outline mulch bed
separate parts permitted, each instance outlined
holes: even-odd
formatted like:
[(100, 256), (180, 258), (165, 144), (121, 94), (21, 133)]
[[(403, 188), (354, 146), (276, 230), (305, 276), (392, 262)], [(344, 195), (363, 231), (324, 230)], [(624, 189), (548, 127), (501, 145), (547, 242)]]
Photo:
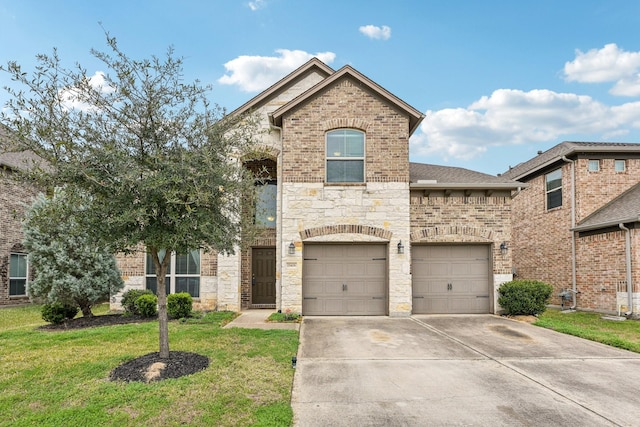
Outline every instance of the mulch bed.
[(133, 381), (146, 382), (157, 381), (170, 378), (177, 378), (195, 373), (205, 369), (209, 366), (209, 358), (192, 352), (171, 351), (168, 358), (161, 358), (158, 352), (148, 354), (137, 358), (121, 365), (114, 369), (111, 373), (109, 379), (113, 381), (124, 381), (129, 382)]
[(75, 329), (81, 329), (93, 327), (116, 325), (146, 322), (157, 320), (157, 317), (145, 317), (134, 315), (108, 314), (89, 317), (79, 317), (68, 320), (61, 324), (49, 324), (38, 327), (39, 329), (51, 331)]
[[(195, 373), (206, 369), (209, 365), (209, 358), (195, 353), (178, 351), (171, 351), (168, 358), (160, 358), (159, 352), (150, 353), (127, 362), (117, 367), (111, 372), (109, 379), (113, 381), (137, 382), (147, 382), (158, 381), (170, 378), (177, 378)], [(146, 322), (157, 320), (157, 317), (146, 317), (131, 315), (111, 314), (96, 316), (75, 318), (58, 325), (50, 324), (40, 326), (39, 329), (50, 331), (76, 330), (86, 328)]]

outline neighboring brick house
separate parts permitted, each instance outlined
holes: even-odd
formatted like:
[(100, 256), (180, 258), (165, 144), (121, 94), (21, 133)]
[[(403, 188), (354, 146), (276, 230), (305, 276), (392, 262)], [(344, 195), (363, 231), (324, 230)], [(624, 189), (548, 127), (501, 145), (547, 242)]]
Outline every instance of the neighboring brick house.
[(514, 195), (512, 208), (513, 233), (512, 242), (514, 270), (518, 277), (546, 281), (554, 286), (553, 305), (604, 312), (637, 312), (639, 308), (638, 291), (640, 249), (640, 236), (637, 231), (640, 218), (640, 144), (618, 143), (564, 142), (511, 169), (501, 176), (527, 183), (527, 187)]
[[(27, 292), (29, 270), (27, 260), (27, 255), (22, 244), (22, 229), (21, 222), (26, 208), (39, 191), (33, 186), (15, 178), (16, 171), (22, 168), (29, 167), (29, 163), (35, 160), (35, 156), (25, 153), (4, 153), (0, 152), (0, 305), (11, 305), (29, 303)], [(7, 132), (0, 126), (0, 141), (5, 141), (8, 136)]]
[[(407, 316), (413, 313), (487, 313), (496, 311), (495, 287), (511, 278), (510, 227), (511, 192), (522, 184), (462, 169), (409, 163), (409, 138), (425, 116), (348, 65), (336, 71), (314, 58), (234, 111), (232, 115), (252, 111), (260, 115), (265, 133), (260, 152), (268, 153), (262, 158), (245, 160), (247, 168), (265, 167), (271, 176), (260, 189), (260, 216), (255, 220), (264, 226), (264, 233), (252, 242), (251, 248), (233, 256), (218, 256), (197, 252), (175, 256), (170, 292), (182, 289), (191, 277), (197, 306), (222, 310), (239, 310), (262, 307), (313, 315), (374, 315)], [(150, 267), (143, 252), (120, 260), (127, 288), (155, 287)]]

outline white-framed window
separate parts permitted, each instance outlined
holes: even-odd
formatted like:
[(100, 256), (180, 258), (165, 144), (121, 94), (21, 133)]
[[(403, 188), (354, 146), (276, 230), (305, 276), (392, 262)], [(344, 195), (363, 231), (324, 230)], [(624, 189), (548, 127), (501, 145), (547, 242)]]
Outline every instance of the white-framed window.
[(27, 292), (28, 272), (28, 268), (27, 255), (18, 253), (10, 253), (9, 278), (9, 296), (26, 296)]
[(625, 172), (626, 170), (626, 160), (615, 160), (614, 162), (614, 166), (615, 172)]
[(365, 136), (364, 132), (352, 129), (338, 129), (326, 133), (326, 182), (333, 183), (364, 183), (365, 148)]
[[(185, 254), (181, 254), (171, 253), (171, 258), (165, 278), (166, 294), (174, 293), (187, 292), (194, 298), (199, 298), (200, 282), (200, 249), (194, 249)], [(157, 294), (157, 281), (155, 267), (150, 253), (146, 254), (146, 288)], [(164, 259), (166, 252), (162, 249), (159, 253), (160, 258)]]
[(588, 170), (591, 172), (596, 172), (600, 171), (600, 160), (589, 160), (588, 163)]
[(562, 169), (558, 169), (551, 172), (545, 176), (546, 194), (546, 206), (547, 210), (548, 210), (562, 206)]

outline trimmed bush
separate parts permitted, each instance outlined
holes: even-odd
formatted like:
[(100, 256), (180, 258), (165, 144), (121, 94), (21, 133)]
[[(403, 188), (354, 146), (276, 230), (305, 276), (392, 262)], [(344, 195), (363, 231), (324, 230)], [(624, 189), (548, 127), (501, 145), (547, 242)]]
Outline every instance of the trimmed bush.
[(505, 310), (505, 314), (512, 315), (537, 315), (542, 313), (546, 310), (546, 306), (553, 291), (552, 286), (544, 282), (529, 280), (516, 280), (502, 284), (498, 290), (499, 295), (498, 302), (501, 307)]
[(191, 313), (193, 304), (193, 300), (190, 294), (186, 292), (171, 294), (167, 296), (167, 310), (168, 316), (174, 319), (177, 319), (189, 317)]
[(55, 324), (60, 324), (69, 319), (73, 319), (77, 314), (80, 308), (68, 304), (56, 303), (42, 305), (41, 311), (42, 319), (47, 322)]
[(130, 289), (123, 294), (121, 302), (123, 308), (127, 314), (136, 315), (142, 314), (137, 311), (136, 301), (140, 296), (145, 295), (153, 295), (153, 292), (147, 289), (143, 290), (137, 289)]
[(157, 315), (157, 297), (152, 293), (150, 294), (144, 294), (138, 297), (135, 301), (135, 306), (137, 311), (141, 316), (146, 317), (152, 317)]

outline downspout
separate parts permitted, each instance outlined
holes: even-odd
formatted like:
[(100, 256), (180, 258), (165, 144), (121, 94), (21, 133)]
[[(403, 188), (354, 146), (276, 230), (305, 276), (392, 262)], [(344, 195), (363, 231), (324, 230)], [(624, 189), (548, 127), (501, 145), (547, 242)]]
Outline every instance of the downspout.
[(276, 290), (276, 294), (280, 296), (279, 301), (278, 312), (282, 312), (282, 278), (283, 280), (282, 269), (283, 257), (282, 252), (283, 248), (282, 233), (282, 215), (283, 209), (282, 205), (283, 201), (282, 170), (282, 135), (283, 131), (281, 127), (269, 123), (270, 129), (275, 129), (279, 131), (279, 144), (278, 148), (279, 150), (277, 166), (277, 175), (279, 170), (279, 176), (277, 176), (278, 195), (277, 216), (276, 230), (277, 236), (276, 240), (277, 248), (277, 253), (281, 255), (279, 256), (280, 262), (276, 269), (276, 274), (278, 274), (278, 268), (280, 273), (280, 286)]
[[(577, 290), (576, 267), (576, 245), (575, 232), (572, 231), (571, 245), (572, 259), (572, 298), (573, 304), (570, 308), (571, 310), (575, 310), (577, 305)], [(576, 195), (575, 184), (575, 162), (569, 159), (565, 156), (561, 156), (563, 161), (571, 164), (571, 229), (575, 228), (576, 224), (575, 193)]]
[(633, 312), (633, 287), (632, 280), (631, 257), (631, 247), (630, 228), (625, 227), (623, 223), (619, 223), (619, 228), (625, 232), (625, 244), (626, 266), (627, 295), (628, 299), (628, 311), (624, 314), (629, 317)]

